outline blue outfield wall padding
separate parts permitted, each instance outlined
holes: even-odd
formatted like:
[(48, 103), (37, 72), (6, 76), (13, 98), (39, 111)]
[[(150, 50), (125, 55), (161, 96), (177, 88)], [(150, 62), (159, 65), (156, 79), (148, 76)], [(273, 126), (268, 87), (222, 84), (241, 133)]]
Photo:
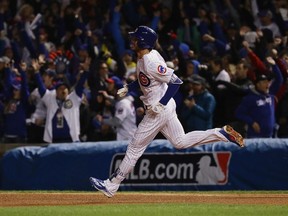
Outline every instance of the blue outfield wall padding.
[[(246, 148), (240, 148), (231, 143), (220, 142), (177, 151), (167, 140), (154, 140), (148, 147), (132, 171), (121, 185), (120, 190), (238, 190), (288, 190), (288, 139), (246, 139)], [(108, 178), (118, 166), (124, 156), (128, 143), (126, 142), (108, 141), (110, 142), (82, 143), (52, 144), (42, 147), (19, 147), (6, 152), (0, 163), (1, 169), (0, 176), (1, 180), (0, 189), (7, 190), (92, 190), (88, 178), (92, 176), (104, 179)]]

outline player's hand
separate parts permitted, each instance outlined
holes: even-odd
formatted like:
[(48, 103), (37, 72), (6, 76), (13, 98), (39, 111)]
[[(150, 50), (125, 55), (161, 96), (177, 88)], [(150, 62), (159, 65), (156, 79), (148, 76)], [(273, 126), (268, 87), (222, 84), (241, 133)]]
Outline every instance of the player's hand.
[(164, 105), (159, 102), (151, 107), (151, 111), (156, 114), (158, 114), (164, 111), (165, 107)]
[(117, 95), (120, 97), (124, 97), (128, 92), (128, 88), (127, 85), (123, 85), (125, 86), (117, 91)]

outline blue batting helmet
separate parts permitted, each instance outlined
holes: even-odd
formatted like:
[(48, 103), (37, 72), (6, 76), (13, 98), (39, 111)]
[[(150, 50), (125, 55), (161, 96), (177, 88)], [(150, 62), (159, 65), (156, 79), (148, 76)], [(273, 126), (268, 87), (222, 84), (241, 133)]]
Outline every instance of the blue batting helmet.
[(142, 49), (152, 49), (155, 45), (156, 41), (158, 37), (155, 31), (152, 29), (146, 26), (140, 26), (133, 32), (128, 32), (129, 36), (132, 37), (137, 38), (138, 40), (138, 47)]

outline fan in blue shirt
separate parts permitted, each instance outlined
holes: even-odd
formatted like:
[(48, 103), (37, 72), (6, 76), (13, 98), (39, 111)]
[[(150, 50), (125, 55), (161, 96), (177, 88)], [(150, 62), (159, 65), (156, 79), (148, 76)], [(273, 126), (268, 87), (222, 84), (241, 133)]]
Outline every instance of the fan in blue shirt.
[(271, 64), (274, 77), (273, 81), (272, 79), (266, 75), (262, 74), (257, 74), (255, 82), (255, 89), (251, 89), (251, 90), (242, 100), (236, 111), (236, 117), (240, 120), (246, 123), (248, 127), (247, 132), (247, 138), (268, 138), (273, 137), (275, 129), (276, 124), (275, 115), (275, 105), (277, 101), (275, 96), (277, 92), (283, 81), (283, 78), (279, 69), (275, 62), (271, 57), (267, 57), (267, 62)]

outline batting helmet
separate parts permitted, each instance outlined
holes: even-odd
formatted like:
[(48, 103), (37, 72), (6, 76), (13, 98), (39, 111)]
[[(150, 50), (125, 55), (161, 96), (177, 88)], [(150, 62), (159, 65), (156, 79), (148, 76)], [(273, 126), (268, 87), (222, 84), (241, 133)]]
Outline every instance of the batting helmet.
[(155, 45), (156, 41), (158, 37), (155, 31), (152, 29), (146, 26), (140, 26), (133, 32), (128, 32), (129, 36), (132, 37), (137, 38), (138, 40), (138, 47), (142, 49), (152, 49)]

